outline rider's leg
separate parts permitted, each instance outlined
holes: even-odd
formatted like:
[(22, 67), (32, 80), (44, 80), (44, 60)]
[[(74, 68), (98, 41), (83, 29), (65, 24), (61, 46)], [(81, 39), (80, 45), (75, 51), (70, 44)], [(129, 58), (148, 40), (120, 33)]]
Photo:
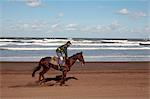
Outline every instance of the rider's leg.
[(62, 63), (61, 62), (60, 57), (62, 56), (60, 52), (55, 53), (57, 54), (58, 58), (58, 64)]
[(63, 57), (61, 55), (60, 60), (60, 65), (63, 66)]
[(58, 61), (59, 66), (58, 64), (59, 67), (57, 68), (62, 70), (61, 66), (63, 66), (63, 60), (62, 53), (61, 52), (57, 52), (57, 55), (59, 59), (58, 60)]
[(70, 71), (69, 67), (67, 65), (69, 64), (66, 64), (67, 56), (66, 58), (65, 54), (63, 54), (63, 62), (65, 62), (64, 69), (67, 69), (65, 70)]

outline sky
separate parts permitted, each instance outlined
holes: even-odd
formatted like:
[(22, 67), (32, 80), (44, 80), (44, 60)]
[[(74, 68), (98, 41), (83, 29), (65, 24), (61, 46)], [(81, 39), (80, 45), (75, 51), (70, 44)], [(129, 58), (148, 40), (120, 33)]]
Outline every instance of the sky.
[(0, 33), (0, 37), (45, 37), (50, 38), (54, 37), (67, 38), (135, 38), (150, 39), (150, 0), (1, 0), (0, 3)]

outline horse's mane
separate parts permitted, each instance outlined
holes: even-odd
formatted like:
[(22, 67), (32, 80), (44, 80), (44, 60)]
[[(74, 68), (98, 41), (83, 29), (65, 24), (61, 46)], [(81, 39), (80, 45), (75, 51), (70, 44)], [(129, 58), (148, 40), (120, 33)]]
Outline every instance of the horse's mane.
[(68, 58), (75, 57), (77, 55), (83, 53), (81, 52), (74, 54)]

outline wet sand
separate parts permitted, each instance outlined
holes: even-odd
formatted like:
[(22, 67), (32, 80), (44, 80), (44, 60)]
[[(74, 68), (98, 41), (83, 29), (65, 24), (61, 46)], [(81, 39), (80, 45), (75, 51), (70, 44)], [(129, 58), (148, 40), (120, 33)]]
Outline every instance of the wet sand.
[(149, 74), (150, 66), (150, 62), (88, 62), (83, 66), (82, 66), (78, 63), (74, 64), (70, 72), (68, 72), (67, 79), (65, 86), (59, 86), (59, 85), (56, 80), (56, 75), (61, 75), (60, 71), (53, 70), (53, 69), (48, 71), (44, 77), (49, 78), (45, 85), (41, 85), (37, 84), (38, 76), (38, 72), (36, 72), (35, 78), (31, 77), (32, 70), (39, 64), (36, 62), (0, 62), (0, 82), (1, 80), (0, 87), (0, 99), (150, 99), (150, 84), (149, 80), (150, 80)]

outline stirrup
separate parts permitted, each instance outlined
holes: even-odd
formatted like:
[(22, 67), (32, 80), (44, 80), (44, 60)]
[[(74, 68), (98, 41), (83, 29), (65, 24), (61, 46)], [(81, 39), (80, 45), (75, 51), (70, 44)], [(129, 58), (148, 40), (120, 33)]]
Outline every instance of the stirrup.
[(59, 70), (62, 71), (64, 71), (64, 66), (60, 66)]
[(58, 65), (58, 69), (59, 71), (61, 67), (59, 63)]
[(61, 65), (59, 63), (58, 65), (58, 70), (62, 70), (63, 69)]

